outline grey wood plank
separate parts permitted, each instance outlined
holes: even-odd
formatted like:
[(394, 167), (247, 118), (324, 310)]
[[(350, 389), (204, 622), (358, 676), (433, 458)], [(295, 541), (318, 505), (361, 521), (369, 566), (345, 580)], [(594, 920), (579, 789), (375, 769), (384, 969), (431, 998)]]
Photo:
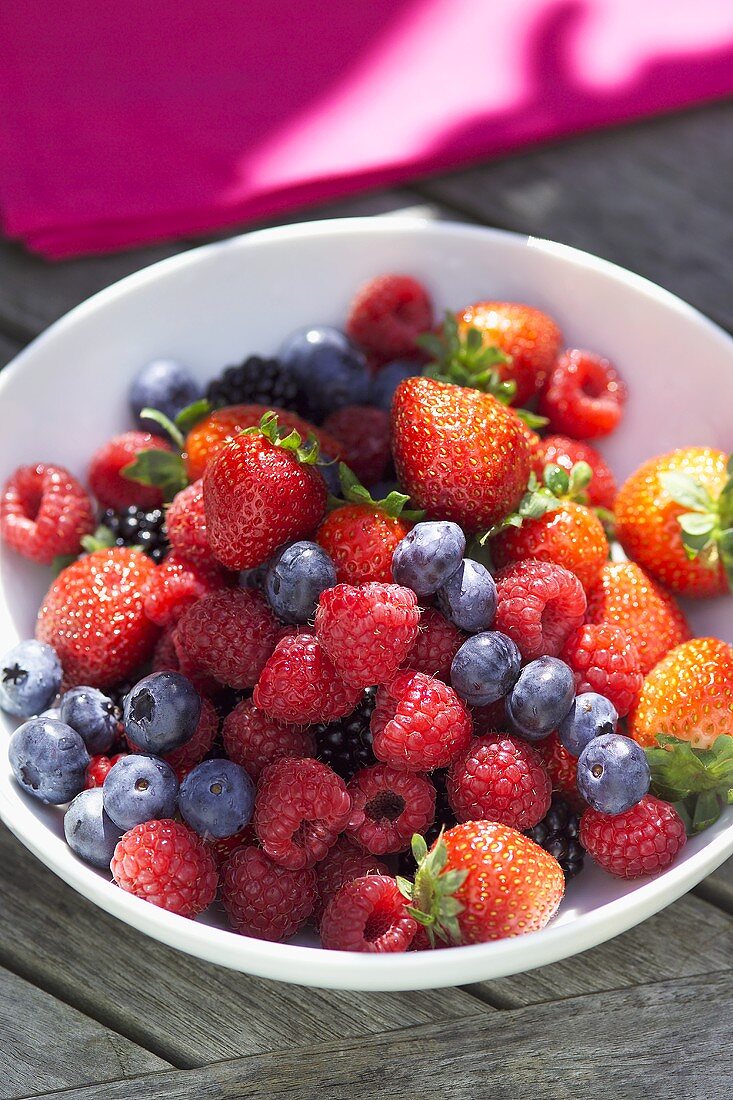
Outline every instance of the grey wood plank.
[(728, 912), (733, 915), (733, 856), (695, 888), (695, 892), (698, 896)]
[[(37, 985), (179, 1066), (193, 1066), (258, 1051), (319, 1042), (338, 1034), (346, 1038), (392, 1030), (437, 1019), (458, 1020), (491, 1011), (477, 999), (459, 990), (386, 994), (311, 990), (257, 979), (202, 962), (153, 941), (95, 908), (40, 864), (5, 828), (0, 829), (0, 962)], [(114, 971), (114, 983), (98, 980)]]
[(168, 1063), (45, 993), (8, 971), (0, 969), (0, 1100), (7, 1100), (50, 1089), (62, 1089), (87, 1084), (135, 1077), (141, 1074), (168, 1068)]
[(479, 221), (553, 239), (592, 251), (641, 273), (686, 298), (727, 327), (733, 328), (733, 298), (729, 292), (733, 269), (733, 143), (730, 138), (733, 121), (733, 103), (722, 104), (596, 134), (421, 183), (419, 190), (430, 198), (457, 207)]
[[(560, 1011), (556, 1005), (539, 1006), (451, 1023), (409, 1028), (395, 1034), (332, 1043), (303, 1052), (295, 1050), (251, 1057), (186, 1072), (165, 1072), (139, 1078), (134, 1084), (135, 1100), (203, 1100), (317, 1097), (321, 1100), (339, 1100), (357, 1094), (361, 1100), (381, 1100), (385, 1095), (449, 1097), (453, 1100), (518, 1100), (546, 1095), (554, 1100), (576, 1100), (580, 1097), (670, 1100), (729, 1096), (733, 1087), (733, 1061), (729, 1053), (729, 1023), (733, 999), (728, 978), (711, 975), (682, 983), (671, 981), (608, 994), (567, 1000)], [(115, 1082), (93, 1091), (84, 1088), (48, 1095), (71, 1100), (128, 1100), (130, 1084)]]
[(690, 894), (653, 917), (620, 936), (582, 954), (530, 972), (471, 986), (471, 990), (496, 1005), (514, 1007), (634, 986), (666, 979), (685, 981), (697, 975), (733, 969), (733, 918)]

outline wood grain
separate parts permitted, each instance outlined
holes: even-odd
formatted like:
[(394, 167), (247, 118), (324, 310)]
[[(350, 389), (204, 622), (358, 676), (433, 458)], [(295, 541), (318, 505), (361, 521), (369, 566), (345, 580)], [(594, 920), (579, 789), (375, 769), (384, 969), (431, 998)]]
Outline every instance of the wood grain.
[(10, 972), (0, 969), (0, 1100), (5, 1100), (51, 1089), (63, 1089), (90, 1083), (136, 1077), (141, 1074), (167, 1068), (168, 1063), (36, 988)]
[(729, 1096), (733, 1087), (733, 1062), (728, 1052), (733, 995), (728, 978), (710, 975), (683, 982), (672, 981), (521, 1010), (497, 1013), (456, 1023), (407, 1028), (397, 1034), (332, 1043), (303, 1052), (298, 1050), (255, 1056), (187, 1072), (165, 1072), (139, 1078), (131, 1091), (128, 1081), (50, 1095), (65, 1100), (151, 1100), (243, 1100), (267, 1097), (333, 1100), (357, 1095), (362, 1100), (383, 1100), (384, 1096), (449, 1097), (453, 1100), (517, 1100), (546, 1096), (556, 1100), (623, 1098), (627, 1100), (701, 1100)]
[(709, 902), (719, 907), (728, 913), (733, 914), (733, 858), (731, 858), (706, 879), (695, 889), (695, 893)]

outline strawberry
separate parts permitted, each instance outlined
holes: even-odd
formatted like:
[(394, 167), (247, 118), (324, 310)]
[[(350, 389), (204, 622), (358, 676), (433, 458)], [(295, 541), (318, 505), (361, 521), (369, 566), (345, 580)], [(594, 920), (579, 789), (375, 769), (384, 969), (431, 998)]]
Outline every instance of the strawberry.
[(141, 453), (159, 450), (172, 455), (172, 447), (167, 441), (143, 431), (129, 431), (112, 438), (95, 451), (91, 459), (88, 474), (89, 486), (101, 505), (117, 509), (135, 505), (145, 508), (155, 507), (163, 502), (163, 494), (160, 488), (151, 484), (143, 484), (127, 476)]
[(392, 446), (399, 482), (418, 507), (427, 509), (434, 518), (454, 520), (470, 533), (495, 525), (518, 506), (527, 484), (530, 463), (529, 446), (517, 416), (492, 396), (477, 390), (434, 381), (428, 378), (415, 377), (404, 380), (395, 391), (392, 408)]
[(686, 596), (705, 597), (726, 593), (733, 577), (733, 460), (717, 449), (689, 447), (648, 460), (620, 488), (616, 499), (617, 536), (627, 554), (656, 579), (674, 591)]
[(209, 461), (221, 450), (224, 445), (245, 429), (258, 426), (266, 412), (275, 412), (281, 427), (296, 431), (305, 439), (312, 435), (316, 438), (323, 453), (331, 459), (342, 457), (343, 447), (331, 434), (313, 425), (296, 414), (286, 409), (256, 404), (229, 406), (216, 410), (196, 423), (188, 433), (185, 443), (186, 467), (190, 481), (194, 481), (201, 477)]
[(538, 437), (532, 452), (532, 468), (537, 478), (541, 480), (545, 467), (549, 464), (555, 464), (570, 473), (575, 465), (582, 462), (587, 464), (592, 470), (592, 478), (587, 488), (587, 503), (592, 506), (613, 510), (617, 488), (614, 474), (600, 453), (588, 443), (572, 439), (566, 436), (552, 435), (542, 439)]
[(318, 454), (318, 445), (302, 444), (301, 436), (296, 430), (284, 435), (273, 412), (263, 417), (259, 428), (247, 429), (223, 448), (206, 467), (203, 480), (204, 502), (208, 539), (216, 557), (229, 568), (242, 570), (260, 565), (282, 544), (309, 536), (325, 513), (327, 491), (323, 477), (313, 466)]
[(413, 851), (418, 867), (413, 886), (403, 879), (397, 881), (411, 903), (407, 912), (423, 925), (432, 945), (436, 939), (455, 944), (473, 944), (522, 934), (543, 928), (556, 913), (564, 892), (564, 875), (557, 860), (528, 837), (503, 824), (480, 820), (457, 825), (440, 836), (428, 853), (424, 838), (418, 835), (413, 840)]
[(36, 637), (54, 648), (62, 661), (66, 685), (82, 684), (105, 688), (127, 678), (151, 656), (159, 631), (144, 613), (143, 587), (156, 571), (155, 564), (141, 552), (126, 548), (114, 548), (97, 551), (81, 558), (64, 569), (53, 582), (41, 605), (36, 628)]
[(645, 679), (639, 700), (629, 717), (629, 735), (643, 746), (654, 746), (659, 735), (671, 736), (689, 742), (694, 748), (709, 749), (719, 735), (730, 733), (733, 728), (733, 647), (715, 638), (695, 638), (678, 646), (659, 662)]
[(689, 626), (674, 597), (659, 585), (635, 562), (609, 562), (604, 564), (597, 582), (588, 595), (587, 621), (594, 624), (607, 623), (621, 628), (635, 647), (639, 656), (641, 672), (645, 675), (673, 648), (691, 637)]

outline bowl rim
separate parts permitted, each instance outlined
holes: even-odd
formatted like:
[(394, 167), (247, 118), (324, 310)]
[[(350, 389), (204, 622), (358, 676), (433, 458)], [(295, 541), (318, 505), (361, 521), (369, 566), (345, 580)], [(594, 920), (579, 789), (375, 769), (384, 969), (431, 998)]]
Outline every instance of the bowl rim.
[[(718, 830), (699, 851), (650, 880), (642, 880), (629, 892), (565, 923), (522, 936), (442, 951), (385, 955), (364, 955), (291, 944), (270, 943), (177, 916), (122, 891), (82, 863), (66, 848), (59, 857), (42, 844), (46, 826), (40, 823), (5, 773), (0, 779), (0, 803), (0, 817), (24, 845), (73, 888), (102, 909), (156, 939), (208, 961), (255, 975), (319, 987), (367, 990), (406, 990), (458, 985), (530, 970), (589, 949), (641, 922), (684, 894), (733, 853), (733, 809), (727, 810)], [(410, 214), (314, 221), (261, 229), (193, 248), (161, 260), (106, 287), (67, 312), (24, 348), (0, 374), (0, 398), (31, 356), (53, 342), (59, 333), (83, 323), (87, 316), (162, 277), (199, 264), (220, 253), (285, 240), (370, 234), (420, 233), (449, 238), (484, 238), (548, 253), (579, 268), (601, 274), (681, 314), (706, 330), (733, 358), (733, 338), (693, 306), (644, 277), (577, 248), (536, 237), (503, 230), (446, 221), (432, 221)]]

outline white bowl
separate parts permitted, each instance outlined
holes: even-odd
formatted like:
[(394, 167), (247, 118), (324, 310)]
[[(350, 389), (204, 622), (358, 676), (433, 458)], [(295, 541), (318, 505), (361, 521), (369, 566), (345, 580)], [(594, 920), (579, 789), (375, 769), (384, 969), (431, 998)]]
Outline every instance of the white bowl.
[[(549, 242), (479, 228), (392, 219), (332, 221), (267, 230), (191, 251), (129, 277), (73, 310), (28, 347), (0, 377), (2, 428), (1, 479), (19, 464), (43, 460), (63, 464), (83, 478), (89, 455), (98, 444), (126, 425), (127, 382), (142, 363), (156, 357), (179, 357), (203, 379), (249, 352), (273, 353), (288, 332), (306, 323), (342, 323), (353, 291), (368, 277), (388, 271), (410, 272), (427, 283), (440, 310), (484, 298), (521, 299), (546, 310), (559, 320), (568, 343), (601, 351), (615, 361), (630, 384), (631, 398), (623, 427), (603, 448), (618, 475), (624, 476), (645, 458), (678, 445), (703, 444), (731, 449), (729, 410), (733, 401), (733, 343), (719, 328), (683, 302), (641, 278), (584, 253)], [(0, 754), (0, 815), (25, 845), (76, 890), (118, 918), (178, 949), (228, 967), (275, 979), (324, 987), (395, 990), (469, 983), (531, 969), (587, 949), (631, 927), (682, 895), (733, 853), (733, 808), (705, 833), (689, 842), (673, 868), (655, 878), (626, 884), (590, 867), (569, 888), (557, 919), (542, 932), (483, 945), (379, 957), (324, 951), (313, 943), (272, 944), (226, 932), (216, 915), (190, 922), (121, 892), (106, 876), (79, 862), (63, 842), (62, 813), (25, 796), (14, 782), (4, 752)], [(0, 652), (33, 631), (37, 609), (50, 573), (5, 551), (0, 561)], [(691, 615), (695, 630), (733, 641), (731, 599), (696, 604)]]

